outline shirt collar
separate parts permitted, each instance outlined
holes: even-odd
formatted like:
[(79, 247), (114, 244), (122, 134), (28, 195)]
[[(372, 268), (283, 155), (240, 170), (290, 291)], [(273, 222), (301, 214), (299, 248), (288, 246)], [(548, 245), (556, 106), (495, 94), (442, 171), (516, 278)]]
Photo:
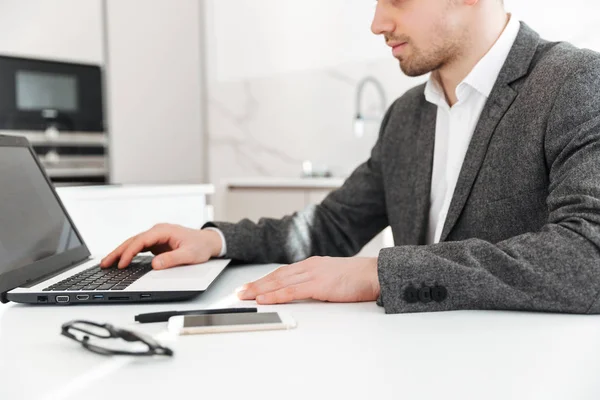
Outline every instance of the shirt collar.
[(435, 77), (435, 72), (432, 72), (426, 84), (425, 89), (425, 97), (428, 102), (439, 105), (446, 103), (445, 95), (438, 81)]
[[(457, 96), (460, 100), (464, 95), (463, 88), (466, 84), (487, 98), (490, 95), (495, 83), (513, 45), (518, 35), (520, 28), (520, 22), (510, 14), (508, 23), (503, 32), (491, 49), (486, 54), (475, 66), (463, 81), (457, 86)], [(434, 72), (430, 76), (425, 88), (425, 96), (427, 101), (436, 104), (447, 104), (445, 96), (439, 82), (436, 80)]]

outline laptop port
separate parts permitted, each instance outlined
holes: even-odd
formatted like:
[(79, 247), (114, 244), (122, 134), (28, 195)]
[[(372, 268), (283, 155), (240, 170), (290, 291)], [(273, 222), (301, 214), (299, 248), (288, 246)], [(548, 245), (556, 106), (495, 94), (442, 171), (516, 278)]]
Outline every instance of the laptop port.
[(141, 294), (140, 297), (142, 299), (146, 299), (151, 298), (151, 294)]
[(126, 301), (130, 300), (130, 298), (125, 296), (109, 296), (108, 299), (110, 301)]
[(104, 295), (95, 295), (94, 294), (93, 299), (97, 300), (101, 300), (104, 299)]
[(48, 303), (48, 296), (37, 296), (37, 302), (40, 303)]
[(56, 296), (56, 302), (61, 303), (68, 303), (70, 301), (70, 297), (68, 296)]
[(76, 296), (77, 300), (82, 301), (88, 300), (89, 299), (89, 295), (78, 295)]

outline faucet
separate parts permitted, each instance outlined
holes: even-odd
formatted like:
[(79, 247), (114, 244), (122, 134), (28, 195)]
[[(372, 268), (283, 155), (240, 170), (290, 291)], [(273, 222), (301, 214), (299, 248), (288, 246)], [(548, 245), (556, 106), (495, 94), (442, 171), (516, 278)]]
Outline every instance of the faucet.
[[(365, 122), (370, 121), (375, 121), (380, 122), (386, 110), (387, 102), (384, 89), (381, 83), (376, 78), (369, 76), (363, 79), (359, 82), (356, 97), (356, 115), (354, 125), (354, 133), (357, 138), (361, 138), (365, 132)], [(361, 102), (365, 87), (369, 83), (373, 85), (377, 90), (380, 97), (380, 114), (376, 116), (365, 116), (361, 110)]]

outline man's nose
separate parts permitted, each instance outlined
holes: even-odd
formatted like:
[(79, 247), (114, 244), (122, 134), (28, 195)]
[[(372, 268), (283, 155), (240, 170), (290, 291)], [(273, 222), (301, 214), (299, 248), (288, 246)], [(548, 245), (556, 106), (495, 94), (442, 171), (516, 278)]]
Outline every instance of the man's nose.
[(372, 22), (371, 29), (372, 32), (377, 35), (382, 35), (388, 33), (393, 33), (395, 30), (395, 24), (392, 19), (389, 12), (388, 8), (385, 4), (384, 5), (385, 1), (378, 1), (376, 7), (375, 14)]

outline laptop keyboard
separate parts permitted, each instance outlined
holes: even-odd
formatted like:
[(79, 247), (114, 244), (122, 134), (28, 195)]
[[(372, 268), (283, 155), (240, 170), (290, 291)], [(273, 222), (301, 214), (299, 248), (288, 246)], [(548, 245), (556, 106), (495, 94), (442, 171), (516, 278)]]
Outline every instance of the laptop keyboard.
[(116, 291), (125, 289), (148, 272), (152, 270), (151, 262), (154, 257), (136, 257), (126, 269), (120, 269), (113, 267), (106, 269), (101, 269), (99, 265), (94, 266), (55, 284), (47, 288), (42, 291), (82, 291), (107, 290)]

